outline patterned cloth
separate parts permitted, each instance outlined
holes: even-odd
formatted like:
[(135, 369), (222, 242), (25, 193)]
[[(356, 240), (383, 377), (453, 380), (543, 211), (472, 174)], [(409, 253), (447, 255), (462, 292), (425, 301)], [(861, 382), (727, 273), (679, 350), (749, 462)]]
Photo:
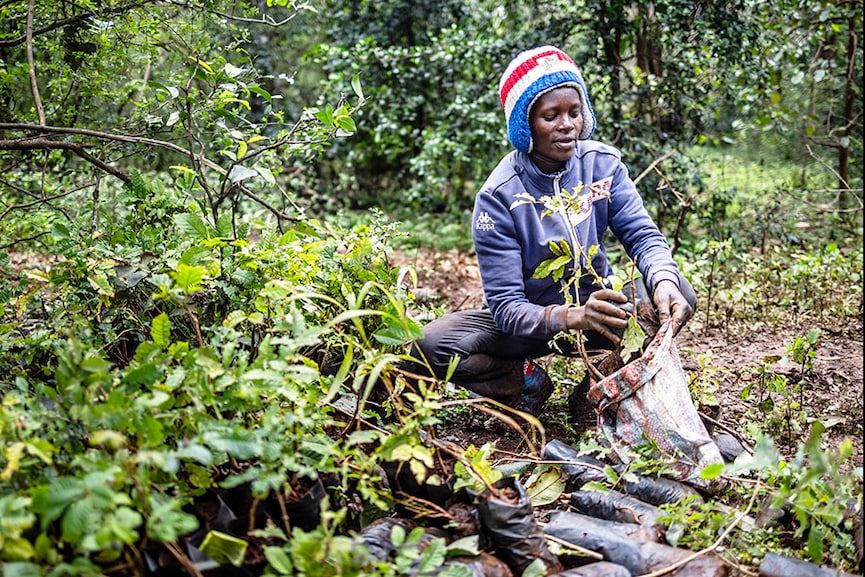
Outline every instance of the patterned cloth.
[(715, 494), (725, 489), (726, 481), (719, 477), (707, 480), (701, 477), (701, 471), (707, 466), (724, 462), (719, 450), (706, 429), (693, 403), (668, 321), (659, 330), (654, 340), (643, 356), (600, 381), (591, 383), (588, 396), (598, 414), (598, 428), (612, 447), (614, 456), (621, 462), (628, 463), (632, 448), (650, 441), (656, 444), (660, 455), (676, 473), (676, 479)]

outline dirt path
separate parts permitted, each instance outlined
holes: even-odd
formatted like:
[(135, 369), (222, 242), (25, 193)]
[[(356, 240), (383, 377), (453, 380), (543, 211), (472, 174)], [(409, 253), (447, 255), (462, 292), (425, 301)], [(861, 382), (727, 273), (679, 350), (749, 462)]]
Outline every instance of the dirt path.
[[(748, 422), (771, 423), (777, 428), (780, 448), (784, 451), (784, 444), (780, 438), (787, 431), (780, 407), (788, 402), (800, 402), (798, 394), (788, 399), (773, 394), (776, 406), (775, 412), (764, 412), (759, 407), (758, 369), (772, 356), (782, 357), (789, 342), (813, 327), (780, 327), (751, 331), (746, 327), (706, 328), (704, 316), (697, 314), (676, 339), (686, 372), (716, 385), (715, 395), (721, 408), (721, 420), (725, 425), (744, 433)], [(827, 427), (826, 443), (835, 446), (847, 437), (853, 441), (855, 465), (863, 465), (863, 350), (862, 327), (860, 318), (857, 331), (838, 332), (823, 326), (814, 365), (814, 374), (802, 381), (797, 367), (775, 363), (769, 365), (775, 373), (787, 377), (789, 389), (803, 382), (801, 405), (805, 415), (805, 425), (792, 429), (794, 439), (807, 435), (809, 423), (819, 418)], [(482, 288), (476, 261), (472, 255), (457, 251), (437, 252), (422, 249), (411, 253), (400, 252), (394, 255), (395, 264), (413, 266), (418, 273), (417, 300), (423, 304), (442, 307), (446, 311), (475, 308), (482, 306)], [(478, 428), (451, 430), (453, 440), (468, 440), (477, 445), (483, 438), (487, 423), (480, 423)], [(752, 385), (750, 397), (743, 401), (742, 394), (748, 385)], [(787, 446), (788, 455), (796, 446), (793, 442)], [(492, 437), (498, 432), (486, 433)]]

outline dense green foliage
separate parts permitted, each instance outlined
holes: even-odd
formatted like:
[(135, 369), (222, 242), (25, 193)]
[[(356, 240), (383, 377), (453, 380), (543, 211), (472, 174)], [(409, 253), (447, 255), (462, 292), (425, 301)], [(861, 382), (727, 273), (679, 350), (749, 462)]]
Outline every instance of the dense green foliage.
[[(277, 575), (398, 575), (415, 563), (417, 533), (390, 535), (399, 552), (392, 566), (375, 565), (347, 532), (407, 499), (384, 480), (395, 463), (419, 483), (440, 487), (442, 451), (429, 439), (442, 414), (443, 384), (414, 379), (405, 370), (405, 343), (419, 335), (410, 271), (391, 266), (391, 249), (412, 244), (468, 246), (464, 219), (480, 181), (508, 147), (496, 88), (499, 73), (516, 51), (541, 43), (557, 44), (575, 56), (589, 80), (600, 138), (620, 146), (686, 272), (704, 299), (705, 325), (794, 323), (862, 330), (862, 50), (855, 40), (862, 23), (862, 2), (617, 2), (443, 0), (439, 2), (156, 0), (0, 1), (0, 458), (0, 568), (5, 576), (141, 574), (146, 556), (160, 550), (181, 565), (190, 562), (178, 544), (204, 527), (196, 505), (218, 492), (246, 488), (255, 504), (296, 497), (312, 481), (328, 478), (329, 498), (319, 526), (304, 532), (278, 513), (249, 533), (266, 545), (260, 563)], [(777, 543), (778, 534), (737, 544), (739, 562), (751, 563), (764, 543), (847, 568), (854, 566), (847, 499), (861, 512), (861, 468), (849, 468), (849, 445), (827, 461), (816, 424), (806, 444), (797, 443), (813, 414), (796, 401), (805, 383), (789, 384), (767, 366), (748, 394), (757, 399), (756, 458), (725, 473), (753, 476), (757, 489), (730, 496), (734, 505), (759, 494), (794, 508), (798, 540)], [(682, 508), (670, 513), (692, 523), (691, 544), (710, 542), (724, 530), (719, 511)], [(235, 562), (248, 544), (211, 530), (208, 552), (226, 563)], [(819, 337), (807, 331), (788, 350), (804, 375)], [(457, 456), (465, 475), (491, 471), (484, 450)], [(420, 563), (438, 569), (449, 554), (439, 541)], [(793, 458), (783, 459), (767, 435), (779, 438)], [(340, 209), (367, 209), (365, 214), (337, 218)], [(712, 385), (708, 363), (696, 385)], [(406, 220), (400, 225), (374, 207)]]
[[(760, 140), (781, 141), (787, 160), (802, 162), (801, 187), (843, 189), (861, 190), (861, 168), (841, 165), (861, 156), (861, 87), (861, 55), (842, 45), (861, 22), (861, 4), (715, 2), (705, 5), (674, 1), (642, 5), (625, 2), (548, 2), (535, 6), (511, 4), (507, 7), (481, 2), (426, 4), (423, 10), (398, 3), (350, 3), (330, 15), (331, 39), (313, 55), (327, 73), (327, 85), (346, 91), (349, 77), (360, 70), (370, 87), (371, 102), (361, 111), (360, 129), (348, 148), (337, 147), (325, 162), (343, 177), (334, 185), (357, 206), (374, 204), (434, 212), (470, 209), (473, 194), (493, 164), (508, 150), (497, 86), (499, 75), (516, 51), (547, 42), (568, 50), (583, 68), (598, 118), (596, 137), (622, 147), (629, 166), (641, 170), (673, 152), (659, 170), (645, 175), (644, 190), (659, 190), (646, 198), (664, 220), (679, 216), (670, 207), (705, 188), (704, 174), (689, 153), (692, 143), (753, 145)], [(815, 163), (833, 165), (844, 180), (836, 186), (835, 176)], [(853, 95), (853, 109), (844, 109)], [(801, 137), (786, 138), (791, 131)]]

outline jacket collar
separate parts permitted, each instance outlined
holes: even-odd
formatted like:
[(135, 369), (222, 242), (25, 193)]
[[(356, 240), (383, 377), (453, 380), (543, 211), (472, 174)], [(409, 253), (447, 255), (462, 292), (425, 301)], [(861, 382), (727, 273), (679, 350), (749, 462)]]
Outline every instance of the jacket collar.
[(529, 187), (532, 194), (554, 194), (554, 182), (557, 175), (561, 175), (559, 188), (573, 192), (579, 184), (578, 167), (578, 159), (579, 149), (568, 161), (564, 168), (557, 174), (548, 174), (541, 172), (528, 155), (519, 151), (515, 151), (517, 164), (522, 178)]

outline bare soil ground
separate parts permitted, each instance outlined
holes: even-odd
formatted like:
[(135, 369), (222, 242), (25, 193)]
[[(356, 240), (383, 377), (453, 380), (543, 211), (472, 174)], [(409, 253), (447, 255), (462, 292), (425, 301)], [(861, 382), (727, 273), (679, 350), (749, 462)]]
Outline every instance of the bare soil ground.
[[(676, 339), (686, 373), (691, 375), (700, 370), (700, 354), (704, 364), (703, 374), (718, 385), (715, 394), (721, 409), (719, 420), (723, 426), (745, 436), (748, 422), (756, 422), (765, 425), (772, 418), (758, 408), (756, 386), (747, 400), (742, 399), (742, 391), (757, 378), (757, 371), (769, 356), (782, 357), (788, 344), (797, 336), (801, 337), (814, 326), (790, 326), (753, 329), (732, 322), (725, 327), (707, 326), (704, 312), (698, 312)], [(853, 327), (844, 328), (820, 327), (821, 335), (814, 364), (814, 374), (805, 378), (801, 403), (806, 415), (805, 425), (793, 430), (791, 442), (783, 442), (788, 430), (779, 423), (774, 435), (782, 452), (792, 457), (797, 441), (808, 435), (808, 422), (819, 419), (828, 429), (825, 438), (827, 445), (836, 446), (845, 438), (853, 442), (855, 466), (863, 465), (863, 344), (862, 321), (860, 317)], [(446, 311), (480, 308), (483, 298), (479, 272), (473, 255), (458, 251), (439, 252), (421, 249), (410, 253), (399, 252), (394, 256), (395, 264), (413, 266), (418, 273), (417, 299), (421, 302), (442, 307)], [(500, 452), (520, 452), (526, 449), (524, 438), (503, 425), (473, 410), (469, 415), (447, 423), (442, 432), (448, 439), (463, 445), (473, 444), (477, 446), (494, 439)], [(545, 425), (547, 439), (575, 433), (567, 424), (564, 386), (559, 386), (540, 421)], [(772, 370), (786, 376), (791, 385), (800, 381), (798, 367), (775, 363)], [(776, 403), (785, 401), (776, 395)]]

